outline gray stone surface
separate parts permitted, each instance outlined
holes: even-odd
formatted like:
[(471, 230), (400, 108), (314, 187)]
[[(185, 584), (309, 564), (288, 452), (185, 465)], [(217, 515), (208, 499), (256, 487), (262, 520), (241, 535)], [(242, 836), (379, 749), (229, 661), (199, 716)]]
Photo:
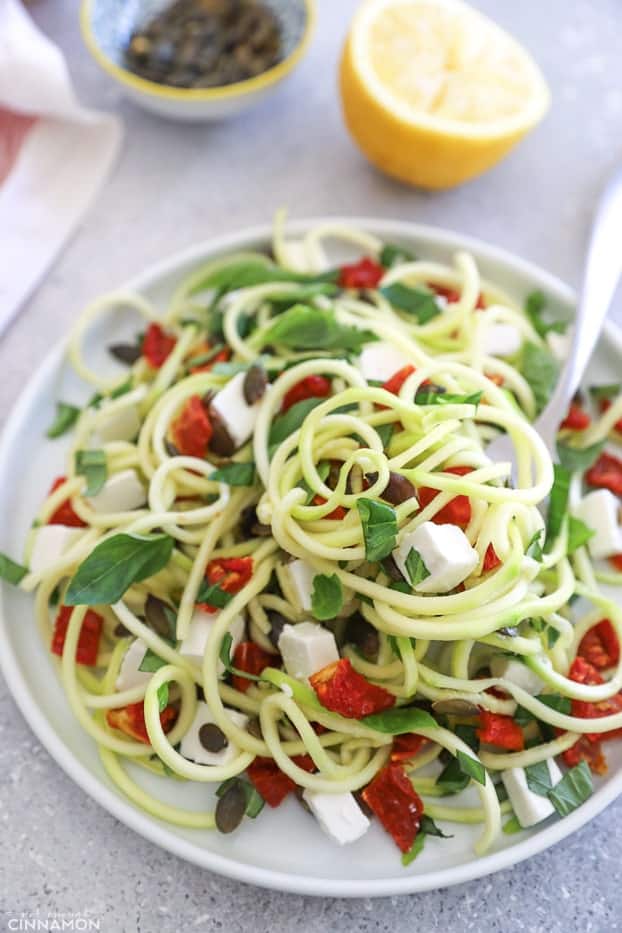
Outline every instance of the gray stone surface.
[[(69, 0), (39, 0), (31, 7), (38, 22), (64, 49), (80, 95), (86, 102), (117, 111), (125, 119), (127, 135), (117, 171), (58, 263), (0, 345), (0, 406), (4, 417), (31, 372), (86, 299), (117, 284), (149, 264), (197, 240), (269, 219), (277, 205), (288, 204), (293, 216), (360, 213), (429, 222), (482, 237), (534, 260), (576, 285), (580, 276), (583, 244), (595, 195), (619, 159), (622, 116), (622, 25), (620, 0), (477, 0), (476, 5), (495, 16), (531, 48), (551, 83), (554, 105), (548, 120), (498, 168), (462, 189), (437, 194), (417, 193), (377, 174), (355, 151), (342, 125), (335, 90), (335, 63), (354, 0), (319, 0), (320, 24), (310, 53), (293, 78), (259, 108), (229, 125), (194, 127), (166, 123), (131, 106), (90, 60), (80, 42), (75, 5)], [(99, 918), (104, 932), (213, 930), (323, 933), (327, 930), (370, 931), (527, 931), (531, 933), (606, 932), (621, 929), (622, 802), (614, 805), (575, 836), (515, 869), (444, 892), (377, 900), (323, 900), (268, 892), (221, 879), (164, 853), (126, 829), (77, 789), (35, 741), (4, 688), (0, 685), (0, 930), (17, 911), (86, 911)]]

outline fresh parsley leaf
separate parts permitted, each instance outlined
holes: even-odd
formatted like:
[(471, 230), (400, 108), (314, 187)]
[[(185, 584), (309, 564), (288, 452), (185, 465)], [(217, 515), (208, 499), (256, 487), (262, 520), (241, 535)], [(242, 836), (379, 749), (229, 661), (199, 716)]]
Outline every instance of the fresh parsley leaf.
[(255, 479), (255, 466), (254, 462), (242, 463), (233, 462), (222, 466), (210, 474), (209, 479), (227, 483), (231, 486), (239, 487), (244, 486), (253, 486)]
[(224, 608), (233, 600), (233, 594), (227, 592), (220, 587), (217, 583), (211, 584), (205, 579), (201, 583), (196, 599), (196, 603), (206, 603), (220, 609)]
[(547, 797), (552, 788), (552, 783), (548, 766), (548, 762), (544, 760), (525, 767), (525, 771), (528, 788), (534, 793), (542, 796)]
[(606, 441), (602, 441), (585, 448), (576, 448), (562, 442), (557, 442), (557, 451), (560, 463), (570, 472), (582, 472), (590, 468), (602, 451), (605, 445)]
[(554, 482), (550, 494), (546, 526), (545, 549), (550, 550), (561, 531), (567, 512), (567, 508), (571, 475), (567, 468), (558, 464), (554, 464)]
[(416, 257), (411, 251), (399, 245), (391, 243), (386, 243), (381, 250), (379, 258), (381, 265), (387, 269), (399, 263), (415, 261)]
[(445, 834), (435, 823), (433, 819), (424, 813), (421, 818), (419, 832), (422, 832), (429, 836), (433, 836), (446, 839), (449, 838), (453, 838), (453, 835)]
[(152, 673), (158, 670), (170, 662), (168, 662), (161, 658), (149, 648), (148, 648), (138, 668), (139, 671)]
[(549, 351), (542, 347), (528, 341), (523, 346), (520, 370), (523, 376), (532, 389), (536, 405), (536, 410), (539, 414), (547, 403), (553, 391), (558, 377), (559, 369), (558, 363)]
[(483, 765), (477, 760), (466, 754), (465, 752), (458, 750), (456, 755), (461, 771), (480, 784), (485, 785), (486, 781), (486, 771)]
[(0, 552), (0, 578), (11, 584), (15, 585), (19, 584), (22, 579), (28, 572), (27, 568), (15, 562), (6, 555)]
[(575, 552), (579, 548), (586, 544), (594, 535), (595, 531), (584, 523), (582, 520), (570, 515), (568, 519), (568, 533), (567, 552), (569, 555)]
[(374, 500), (364, 498), (357, 500), (357, 506), (363, 530), (366, 557), (367, 561), (378, 561), (390, 554), (395, 547), (397, 532), (397, 518), (394, 509), (384, 503)]
[(440, 314), (441, 310), (435, 299), (434, 293), (428, 290), (419, 288), (411, 288), (401, 283), (397, 282), (380, 288), (380, 292), (389, 303), (398, 309), (414, 316), (419, 324), (423, 325)]
[(46, 432), (46, 436), (51, 439), (59, 437), (68, 431), (76, 422), (80, 414), (80, 408), (60, 401), (56, 403), (56, 414), (53, 422)]
[(401, 859), (402, 865), (406, 867), (414, 861), (424, 848), (426, 834), (418, 831), (412, 846), (407, 852), (403, 853)]
[(169, 690), (168, 683), (164, 683), (157, 689), (157, 694), (159, 711), (161, 712), (165, 709), (168, 704), (169, 698)]
[(414, 707), (400, 707), (366, 716), (360, 721), (365, 725), (380, 732), (393, 735), (414, 732), (423, 729), (438, 728), (437, 722), (427, 711)]
[(581, 761), (578, 765), (569, 770), (548, 794), (549, 799), (560, 816), (566, 816), (580, 806), (592, 794), (593, 786), (589, 767), (585, 761)]
[(319, 350), (334, 350), (358, 352), (364, 344), (379, 339), (373, 332), (360, 329), (351, 325), (341, 324), (337, 319), (333, 311), (316, 308), (301, 304), (296, 304), (279, 316), (265, 332), (262, 339), (264, 344), (277, 344), (291, 349), (300, 350), (314, 349)]
[(525, 312), (532, 325), (540, 337), (545, 337), (549, 332), (564, 333), (567, 329), (568, 323), (560, 321), (548, 321), (542, 316), (546, 305), (546, 299), (544, 294), (540, 291), (533, 291), (527, 297), (525, 305)]
[(273, 421), (269, 432), (268, 443), (270, 447), (278, 446), (281, 443), (301, 426), (308, 414), (319, 404), (325, 400), (321, 398), (309, 398), (296, 403), (289, 408), (285, 413), (276, 416)]
[(415, 548), (411, 548), (406, 559), (405, 564), (409, 579), (413, 587), (420, 583), (431, 575), (421, 555)]
[(335, 618), (343, 606), (343, 592), (341, 583), (336, 573), (330, 576), (319, 574), (313, 578), (313, 589), (311, 597), (312, 611), (314, 618), (320, 621), (330, 620)]
[(86, 478), (87, 484), (85, 491), (87, 497), (95, 496), (103, 487), (106, 481), (108, 475), (106, 454), (102, 449), (94, 449), (92, 450), (77, 450), (75, 453), (75, 470), (78, 475), (82, 475)]
[(64, 600), (65, 605), (86, 605), (111, 604), (117, 602), (131, 585), (152, 576), (165, 567), (170, 559), (174, 546), (174, 538), (164, 534), (145, 536), (134, 533), (121, 533), (101, 541), (80, 566), (69, 584)]

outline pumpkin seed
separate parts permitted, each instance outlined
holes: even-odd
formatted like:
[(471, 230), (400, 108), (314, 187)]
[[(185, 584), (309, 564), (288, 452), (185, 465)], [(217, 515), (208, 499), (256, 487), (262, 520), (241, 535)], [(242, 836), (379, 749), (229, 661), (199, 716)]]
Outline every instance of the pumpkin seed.
[(478, 715), (479, 709), (476, 705), (466, 700), (459, 698), (451, 698), (443, 700), (439, 700), (432, 703), (432, 708), (435, 713), (440, 714), (469, 717)]
[(243, 393), (245, 401), (248, 405), (252, 405), (261, 399), (265, 393), (268, 382), (267, 375), (262, 366), (255, 364), (249, 368), (245, 376), (243, 384)]
[(246, 795), (240, 781), (234, 781), (219, 799), (215, 811), (215, 823), (217, 828), (221, 833), (226, 834), (233, 832), (240, 824), (244, 816), (246, 808)]
[(229, 744), (226, 736), (216, 723), (204, 723), (199, 730), (198, 737), (203, 748), (212, 753), (217, 753), (225, 749)]

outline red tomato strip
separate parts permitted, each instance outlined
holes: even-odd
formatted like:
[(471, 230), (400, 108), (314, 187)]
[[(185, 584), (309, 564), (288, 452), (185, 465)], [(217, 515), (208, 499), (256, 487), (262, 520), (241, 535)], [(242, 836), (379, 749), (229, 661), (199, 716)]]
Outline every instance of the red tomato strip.
[[(121, 731), (140, 742), (150, 744), (144, 717), (144, 705), (143, 700), (120, 708), (107, 710), (106, 717), (108, 725)], [(160, 722), (164, 732), (169, 732), (177, 718), (177, 710), (171, 706), (167, 706), (160, 714)]]
[[(572, 715), (582, 719), (598, 718), (622, 712), (622, 694), (618, 693), (605, 700), (593, 703), (575, 699), (572, 700)], [(569, 673), (569, 678), (575, 682), (592, 685), (603, 684), (604, 680), (596, 668), (582, 657), (577, 656), (574, 660)], [(622, 727), (603, 733), (586, 733), (586, 737), (591, 741), (605, 741), (622, 736)]]
[[(460, 495), (451, 500), (431, 518), (432, 522), (439, 524), (454, 524), (462, 528), (466, 527), (471, 519), (471, 509), (469, 497)], [(419, 507), (424, 508), (439, 494), (439, 490), (421, 486), (418, 490)], [(465, 466), (446, 467), (443, 472), (462, 476), (472, 472), (473, 468)]]
[(338, 283), (341, 288), (365, 289), (372, 289), (377, 287), (385, 272), (384, 268), (374, 260), (368, 257), (363, 257), (357, 262), (349, 265), (345, 265), (340, 268)]
[[(74, 527), (85, 527), (86, 523), (77, 515), (73, 508), (69, 499), (67, 499), (54, 511), (48, 520), (48, 524), (55, 525), (62, 525)], [(66, 482), (66, 477), (62, 476), (55, 479), (48, 494), (49, 496)]]
[(599, 457), (592, 467), (585, 473), (585, 479), (588, 485), (599, 488), (605, 488), (622, 497), (622, 460), (608, 453), (601, 453)]
[(511, 717), (493, 713), (484, 709), (480, 709), (480, 725), (477, 731), (477, 735), (481, 742), (493, 745), (511, 751), (520, 751), (524, 749), (524, 737), (521, 727), (515, 723)]
[[(331, 512), (325, 516), (326, 519), (335, 520), (341, 520), (347, 515), (347, 510), (342, 506), (338, 506)], [(314, 505), (322, 505), (328, 501), (318, 494), (314, 496), (312, 501)]]
[(502, 563), (491, 542), (488, 546), (485, 554), (482, 568), (484, 573), (489, 572), (497, 568)]
[(329, 396), (331, 391), (331, 383), (329, 379), (323, 376), (316, 375), (312, 375), (303, 379), (297, 383), (284, 395), (281, 412), (285, 412), (295, 404), (301, 401), (311, 398), (324, 398)]
[(413, 733), (407, 733), (394, 737), (390, 758), (392, 762), (397, 762), (406, 761), (412, 759), (421, 749), (427, 743), (427, 739)]
[(363, 799), (377, 817), (387, 832), (391, 835), (399, 849), (404, 853), (409, 851), (413, 844), (420, 826), (420, 820), (423, 813), (423, 803), (413, 787), (404, 770), (400, 764), (393, 763), (385, 766), (362, 792)]
[(385, 689), (369, 682), (353, 668), (349, 659), (341, 659), (317, 671), (308, 679), (323, 706), (348, 718), (359, 719), (363, 717), (392, 707), (395, 703), (395, 697)]
[(167, 332), (156, 321), (149, 324), (144, 336), (142, 347), (142, 354), (151, 368), (157, 369), (161, 367), (171, 353), (177, 342), (175, 337)]
[[(272, 758), (257, 756), (247, 768), (247, 774), (251, 782), (269, 806), (277, 808), (296, 786), (295, 782), (281, 770)], [(315, 764), (309, 755), (292, 757), (292, 760), (297, 766), (310, 773), (316, 770)]]
[(567, 416), (559, 427), (577, 431), (586, 429), (592, 423), (589, 414), (578, 404), (573, 401), (570, 405)]
[[(241, 643), (236, 647), (233, 659), (233, 666), (239, 670), (258, 676), (267, 667), (274, 664), (277, 656), (266, 651), (254, 642), (247, 641)], [(234, 674), (232, 678), (232, 684), (234, 688), (245, 693), (253, 683), (250, 679)]]
[[(92, 610), (88, 610), (82, 622), (76, 650), (76, 662), (90, 667), (96, 664), (103, 622), (103, 618)], [(73, 607), (69, 606), (61, 606), (55, 621), (51, 647), (51, 652), (62, 657), (68, 627)]]
[(208, 446), (212, 436), (212, 427), (206, 410), (201, 399), (197, 394), (188, 398), (180, 412), (171, 424), (171, 434), (173, 442), (181, 454), (202, 459), (206, 457)]
[(409, 363), (394, 374), (383, 384), (382, 388), (393, 394), (398, 395), (405, 382), (410, 375), (415, 372), (415, 367)]
[(587, 736), (583, 735), (574, 745), (562, 753), (562, 758), (567, 767), (571, 768), (577, 765), (582, 761), (586, 761), (592, 772), (598, 775), (603, 775), (607, 773), (607, 763), (602, 751), (602, 747), (600, 742), (590, 740)]
[(594, 667), (600, 670), (617, 665), (620, 657), (620, 645), (615, 631), (609, 619), (603, 619), (590, 629), (581, 640), (577, 653)]
[[(216, 558), (208, 563), (205, 574), (205, 578), (210, 585), (216, 584), (225, 592), (236, 595), (251, 579), (253, 571), (253, 557), (246, 557)], [(205, 603), (199, 603), (200, 606), (209, 612), (217, 612), (218, 608)]]

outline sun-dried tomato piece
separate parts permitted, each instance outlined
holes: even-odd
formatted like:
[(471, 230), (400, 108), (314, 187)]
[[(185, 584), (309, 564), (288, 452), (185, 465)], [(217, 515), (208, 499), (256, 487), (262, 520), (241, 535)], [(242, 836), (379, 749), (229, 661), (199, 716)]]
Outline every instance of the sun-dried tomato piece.
[(285, 412), (295, 404), (301, 401), (312, 398), (324, 398), (329, 396), (331, 391), (331, 382), (327, 377), (316, 375), (312, 375), (303, 379), (292, 387), (285, 395), (283, 399), (281, 411)]
[(398, 395), (402, 387), (410, 375), (415, 372), (415, 367), (409, 363), (392, 375), (381, 387), (392, 394)]
[[(257, 756), (247, 768), (247, 774), (251, 782), (269, 806), (274, 808), (279, 806), (288, 795), (296, 788), (296, 783), (280, 769), (273, 758)], [(292, 761), (300, 768), (310, 773), (316, 771), (315, 764), (309, 755), (292, 757)]]
[[(428, 283), (428, 287), (432, 290), (439, 296), (446, 298), (448, 303), (454, 303), (460, 300), (461, 296), (459, 291), (450, 287)], [(483, 294), (479, 292), (475, 307), (479, 310), (485, 309), (486, 305)]]
[[(347, 510), (342, 506), (338, 506), (331, 512), (324, 517), (331, 520), (341, 520), (347, 515)], [(312, 501), (314, 505), (322, 505), (328, 501), (318, 494), (314, 496)]]
[(194, 395), (188, 398), (180, 412), (171, 424), (171, 434), (173, 442), (181, 454), (204, 459), (207, 453), (208, 446), (212, 436), (213, 430), (209, 417), (200, 396)]
[[(96, 664), (103, 622), (103, 618), (92, 610), (88, 610), (82, 622), (76, 650), (76, 662), (90, 667)], [(73, 607), (63, 605), (59, 609), (55, 622), (51, 646), (51, 652), (62, 657), (68, 627)]]
[(594, 464), (585, 474), (585, 480), (588, 485), (599, 488), (604, 488), (608, 489), (617, 495), (622, 497), (622, 460), (610, 454), (602, 452)]
[[(223, 591), (233, 595), (239, 592), (251, 579), (253, 571), (253, 558), (249, 556), (244, 557), (218, 558), (214, 559), (208, 563), (205, 574), (205, 578), (210, 585), (216, 584)], [(200, 603), (199, 605), (208, 612), (217, 612), (218, 608), (207, 603)]]
[[(55, 525), (63, 525), (73, 527), (85, 527), (87, 523), (82, 520), (76, 513), (73, 508), (69, 499), (67, 499), (54, 511), (48, 520), (48, 524)], [(48, 495), (50, 495), (66, 482), (66, 476), (60, 476), (55, 479), (49, 491)]]
[[(224, 347), (215, 352), (209, 359), (204, 362), (189, 368), (192, 374), (209, 371), (218, 363), (227, 362), (231, 355), (231, 349)], [(208, 353), (212, 347), (206, 341), (202, 348), (192, 354), (196, 357)]]
[[(466, 527), (471, 519), (471, 507), (469, 497), (460, 495), (451, 500), (430, 519), (433, 523), (442, 524), (454, 524), (462, 528)], [(418, 490), (418, 497), (421, 509), (425, 508), (439, 493), (439, 490), (421, 486)], [(446, 467), (442, 472), (463, 476), (471, 472), (474, 468), (466, 466)]]
[(402, 766), (396, 762), (385, 766), (362, 792), (362, 797), (402, 852), (407, 852), (412, 846), (420, 826), (420, 820), (423, 813), (423, 803), (413, 787)]
[(594, 741), (583, 735), (574, 745), (562, 753), (562, 758), (565, 764), (570, 768), (574, 767), (582, 761), (586, 762), (592, 772), (598, 775), (602, 775), (606, 774), (608, 769), (606, 759), (602, 751), (602, 747), (600, 741)]
[[(138, 741), (146, 744), (150, 743), (145, 722), (143, 700), (117, 709), (111, 709), (106, 712), (106, 718), (108, 725), (123, 732)], [(164, 732), (169, 732), (177, 718), (178, 712), (174, 707), (169, 705), (160, 714), (160, 722)]]
[(364, 257), (355, 263), (340, 267), (338, 283), (340, 287), (344, 288), (363, 289), (375, 289), (385, 274), (385, 269), (378, 263), (369, 257)]
[[(276, 655), (266, 651), (254, 642), (246, 641), (240, 643), (235, 650), (233, 660), (233, 666), (239, 670), (258, 676), (267, 667), (275, 663)], [(250, 679), (234, 674), (232, 678), (233, 688), (245, 693), (253, 683)]]
[(480, 709), (480, 725), (477, 731), (477, 735), (481, 742), (499, 747), (511, 751), (520, 751), (524, 749), (524, 736), (521, 728), (511, 717), (493, 713), (484, 709)]
[(586, 429), (591, 424), (591, 419), (588, 413), (584, 411), (580, 404), (575, 402), (571, 402), (566, 418), (561, 423), (560, 428), (564, 428), (577, 431)]
[(505, 381), (503, 376), (498, 373), (485, 373), (486, 377), (497, 386), (502, 387)]
[[(572, 710), (572, 715), (583, 719), (598, 718), (616, 714), (622, 711), (622, 693), (617, 693), (611, 697), (601, 701), (593, 703), (576, 699), (571, 700)], [(579, 683), (591, 685), (604, 684), (604, 680), (594, 665), (590, 663), (584, 658), (579, 656), (574, 659), (569, 672), (569, 679)], [(622, 736), (622, 727), (603, 733), (585, 733), (591, 741), (604, 741)]]
[(410, 760), (418, 753), (428, 740), (422, 736), (410, 732), (394, 737), (390, 758), (392, 762), (398, 762)]
[(614, 568), (622, 573), (622, 552), (621, 554), (617, 554), (610, 557), (608, 559)]
[(502, 563), (496, 552), (491, 542), (487, 548), (484, 558), (482, 569), (484, 573), (489, 572), (497, 568)]
[(395, 703), (395, 697), (385, 689), (369, 682), (353, 668), (349, 659), (344, 658), (325, 667), (311, 676), (309, 681), (323, 706), (348, 718), (359, 719), (363, 717), (392, 707)]
[(620, 647), (617, 635), (610, 620), (605, 618), (594, 626), (585, 634), (580, 643), (577, 654), (582, 657), (599, 670), (609, 668), (618, 663), (620, 655)]
[(157, 369), (161, 367), (175, 347), (177, 341), (175, 336), (167, 332), (156, 321), (149, 324), (144, 336), (142, 346), (142, 354), (151, 368)]

